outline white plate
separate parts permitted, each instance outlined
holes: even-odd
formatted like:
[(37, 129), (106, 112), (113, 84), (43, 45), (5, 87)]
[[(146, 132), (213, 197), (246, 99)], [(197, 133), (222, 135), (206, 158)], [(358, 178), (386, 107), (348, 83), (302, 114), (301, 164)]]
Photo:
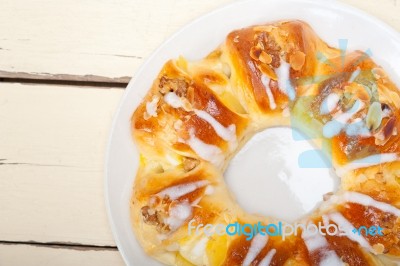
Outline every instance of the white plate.
[(129, 84), (120, 105), (114, 121), (109, 143), (106, 161), (105, 194), (107, 209), (113, 233), (120, 252), (128, 265), (154, 265), (158, 263), (145, 255), (135, 238), (130, 224), (129, 213), (129, 203), (133, 182), (139, 162), (138, 153), (131, 138), (130, 127), (130, 116), (148, 90), (162, 66), (167, 60), (182, 55), (190, 59), (200, 59), (218, 46), (224, 39), (227, 34), (232, 30), (255, 24), (266, 23), (276, 20), (285, 19), (300, 19), (309, 23), (321, 38), (337, 48), (339, 39), (348, 39), (348, 48), (352, 50), (356, 49), (365, 50), (369, 48), (372, 52), (374, 60), (383, 66), (395, 82), (399, 85), (400, 68), (400, 36), (396, 31), (380, 21), (358, 10), (335, 1), (279, 0), (252, 0), (235, 3), (210, 13), (194, 21), (175, 34), (152, 54), (136, 74)]

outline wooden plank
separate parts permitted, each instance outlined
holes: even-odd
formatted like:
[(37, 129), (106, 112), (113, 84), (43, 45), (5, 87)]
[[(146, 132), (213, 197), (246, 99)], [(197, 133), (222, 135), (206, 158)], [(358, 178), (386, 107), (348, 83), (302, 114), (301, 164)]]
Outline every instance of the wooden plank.
[(100, 245), (115, 245), (109, 226), (105, 208), (103, 185), (103, 170), (105, 149), (112, 118), (123, 90), (110, 88), (106, 89), (40, 85), (27, 85), (0, 83), (0, 232), (0, 241), (21, 241), (54, 242)]
[(117, 250), (80, 250), (68, 248), (56, 247), (58, 248), (29, 245), (8, 245), (0, 244), (0, 265), (27, 266), (39, 265), (44, 266), (48, 265), (51, 266), (55, 265), (59, 266), (82, 265), (94, 265), (99, 266), (120, 265), (124, 265), (122, 258)]
[[(34, 79), (41, 79), (118, 82), (126, 83), (146, 57), (168, 37), (184, 25), (199, 16), (230, 2), (230, 0), (205, 0), (201, 1), (169, 0), (142, 1), (138, 0), (102, 0), (71, 1), (65, 0), (56, 1), (46, 0), (27, 1), (19, 0), (3, 0), (0, 11), (0, 74), (0, 78), (15, 77)], [(400, 30), (400, 6), (397, 0), (341, 0), (364, 10)]]
[(127, 82), (145, 58), (169, 36), (184, 25), (195, 18), (230, 1), (228, 0), (209, 0), (197, 1), (175, 0), (166, 1), (162, 0), (149, 1), (131, 0), (95, 0), (75, 1), (63, 0), (59, 1), (45, 0), (28, 1), (18, 0), (2, 0), (0, 12), (0, 67), (0, 77), (18, 76), (42, 79), (56, 79), (60, 77), (76, 80), (107, 80)]
[[(398, 31), (400, 31), (400, 0), (382, 0), (378, 1), (374, 0), (338, 0), (340, 1), (353, 6), (362, 10), (378, 18), (386, 23), (391, 26)], [(364, 29), (359, 29), (362, 30)]]

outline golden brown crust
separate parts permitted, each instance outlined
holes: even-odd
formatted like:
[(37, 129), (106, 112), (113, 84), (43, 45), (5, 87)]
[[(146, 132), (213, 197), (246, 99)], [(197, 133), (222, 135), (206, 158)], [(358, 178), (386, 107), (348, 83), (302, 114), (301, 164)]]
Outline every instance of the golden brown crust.
[(336, 258), (349, 265), (381, 265), (375, 254), (385, 254), (400, 257), (400, 187), (399, 136), (400, 92), (382, 69), (365, 53), (356, 50), (343, 56), (341, 51), (324, 43), (306, 23), (299, 21), (285, 21), (233, 31), (219, 48), (199, 62), (189, 62), (181, 58), (166, 63), (148, 93), (132, 116), (132, 133), (141, 153), (140, 169), (135, 180), (131, 209), (133, 227), (140, 242), (148, 253), (167, 264), (202, 265), (241, 265), (250, 251), (251, 242), (240, 236), (214, 236), (208, 239), (199, 256), (193, 249), (198, 244), (204, 242), (204, 237), (188, 235), (188, 222), (193, 219), (193, 225), (239, 222), (248, 224), (258, 220), (266, 224), (275, 220), (246, 214), (234, 201), (225, 186), (222, 172), (230, 158), (253, 133), (274, 125), (290, 125), (301, 129), (324, 143), (323, 147), (332, 160), (332, 164), (342, 179), (341, 190), (325, 202), (307, 221), (315, 224), (322, 222), (339, 225), (347, 222), (354, 226), (382, 226), (384, 236), (366, 236), (363, 242), (347, 236), (327, 236), (318, 243), (322, 246), (315, 249), (309, 247), (301, 231), (285, 240), (272, 236), (250, 263), (255, 266), (272, 253), (270, 265), (318, 265), (328, 258)]

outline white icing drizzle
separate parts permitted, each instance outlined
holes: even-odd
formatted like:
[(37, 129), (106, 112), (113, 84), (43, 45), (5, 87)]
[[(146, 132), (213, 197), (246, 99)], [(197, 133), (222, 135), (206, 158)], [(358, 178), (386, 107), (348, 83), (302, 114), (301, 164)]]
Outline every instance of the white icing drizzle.
[(328, 242), (326, 240), (322, 235), (317, 232), (315, 234), (311, 234), (308, 230), (303, 230), (302, 234), (301, 238), (302, 237), (309, 252), (312, 252), (319, 249), (324, 248), (328, 246)]
[(280, 90), (287, 95), (288, 95), (289, 99), (293, 101), (295, 98), (295, 90), (292, 85), (290, 81), (290, 64), (281, 59), (280, 65), (275, 71), (278, 78), (278, 85)]
[(183, 103), (180, 97), (174, 92), (168, 92), (164, 97), (164, 101), (168, 104), (174, 108), (178, 108), (183, 107)]
[(236, 131), (236, 127), (233, 123), (227, 127), (225, 127), (221, 124), (212, 116), (208, 113), (204, 111), (195, 109), (194, 111), (197, 116), (206, 121), (212, 126), (214, 130), (217, 134), (220, 137), (224, 140), (228, 142), (231, 148), (235, 148), (237, 146)]
[(319, 266), (333, 266), (344, 265), (342, 261), (337, 255), (334, 251), (329, 251), (327, 252), (326, 252), (324, 257), (323, 258), (319, 263)]
[[(329, 245), (326, 239), (318, 232), (316, 232), (312, 233), (307, 230), (303, 230), (301, 238), (302, 237), (309, 252), (313, 252), (320, 249), (323, 255), (323, 258), (319, 265), (326, 265), (324, 266), (333, 265), (338, 265), (343, 264), (341, 260), (334, 251), (328, 250), (329, 246)], [(325, 226), (329, 223), (329, 219), (328, 221), (326, 217), (324, 218), (323, 216), (323, 221)]]
[(251, 263), (257, 256), (266, 245), (268, 241), (268, 235), (264, 235), (258, 234), (252, 239), (250, 247), (242, 264), (244, 266), (249, 266)]
[(351, 123), (347, 125), (346, 130), (346, 134), (349, 136), (356, 136), (367, 137), (371, 136), (371, 132), (370, 131), (367, 127), (365, 123), (361, 118), (357, 118)]
[(341, 176), (348, 172), (356, 169), (368, 167), (381, 164), (395, 161), (399, 160), (399, 156), (395, 153), (386, 153), (382, 154), (379, 154), (371, 155), (361, 159), (355, 160), (343, 166), (336, 169), (336, 171), (337, 175)]
[(203, 159), (212, 163), (217, 166), (221, 166), (224, 160), (224, 157), (222, 152), (220, 148), (214, 145), (209, 144), (205, 143), (201, 140), (195, 136), (193, 128), (189, 130), (189, 135), (190, 137), (186, 142), (191, 148), (194, 151)]
[(174, 231), (176, 230), (184, 224), (187, 219), (191, 216), (192, 212), (192, 206), (186, 201), (176, 205), (169, 209), (169, 216), (163, 221), (169, 226), (170, 230)]
[(273, 257), (276, 253), (276, 249), (271, 249), (263, 259), (262, 259), (258, 265), (259, 266), (269, 266), (271, 261), (273, 258)]
[(323, 133), (324, 137), (329, 138), (331, 138), (339, 134), (346, 126), (348, 121), (358, 112), (364, 107), (364, 103), (362, 101), (358, 100), (357, 100), (348, 112), (340, 113), (340, 114), (334, 117), (334, 119), (326, 123), (323, 128)]
[(201, 181), (197, 181), (190, 183), (182, 184), (170, 187), (167, 188), (156, 194), (159, 196), (163, 198), (164, 196), (168, 196), (171, 200), (175, 200), (185, 195), (205, 186), (209, 184), (209, 181), (205, 180), (199, 180)]
[(352, 73), (349, 79), (350, 84), (351, 83), (354, 82), (355, 78), (360, 74), (361, 70), (358, 66), (357, 69), (353, 72)]
[(361, 235), (353, 233), (352, 231), (354, 227), (343, 215), (337, 212), (328, 215), (329, 219), (336, 223), (339, 226), (340, 230), (344, 231), (345, 232), (347, 237), (352, 240), (358, 243), (363, 247), (372, 252), (376, 255), (376, 253), (369, 244), (367, 240)]
[(323, 115), (331, 113), (337, 106), (340, 99), (339, 95), (335, 93), (331, 93), (324, 99), (320, 107), (320, 113)]
[(275, 100), (269, 85), (271, 79), (264, 74), (262, 74), (261, 79), (262, 83), (264, 86), (266, 90), (267, 96), (268, 96), (270, 109), (274, 110), (275, 108), (276, 110), (276, 105)]
[(159, 98), (157, 97), (155, 97), (152, 99), (153, 100), (146, 103), (146, 110), (147, 114), (151, 117), (157, 117), (157, 104), (159, 100)]
[(387, 203), (378, 201), (367, 195), (361, 193), (348, 191), (339, 196), (336, 197), (338, 197), (337, 201), (340, 202), (350, 202), (358, 204), (365, 206), (370, 206), (378, 209), (388, 213), (391, 213), (399, 217), (400, 217), (400, 210), (393, 206)]

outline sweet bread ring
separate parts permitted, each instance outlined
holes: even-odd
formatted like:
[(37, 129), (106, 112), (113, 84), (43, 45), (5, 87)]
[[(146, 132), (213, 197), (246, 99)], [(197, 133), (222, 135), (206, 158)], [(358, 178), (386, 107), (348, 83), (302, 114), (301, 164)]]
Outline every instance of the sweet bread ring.
[[(188, 62), (183, 58), (167, 61), (150, 90), (132, 116), (132, 133), (141, 153), (140, 166), (135, 181), (131, 206), (131, 215), (134, 232), (147, 253), (165, 264), (174, 265), (302, 265), (383, 265), (386, 257), (398, 258), (400, 254), (400, 194), (399, 127), (400, 93), (384, 71), (365, 53), (356, 50), (343, 56), (340, 50), (329, 46), (319, 38), (307, 24), (301, 21), (284, 21), (237, 30), (229, 34), (223, 44), (200, 62)], [(348, 230), (362, 226), (382, 226), (383, 235), (311, 235), (299, 228), (297, 233), (284, 239), (279, 236), (264, 236), (258, 233), (249, 241), (243, 236), (188, 234), (189, 222), (193, 225), (207, 224), (256, 223), (269, 224), (277, 221), (272, 217), (262, 217), (244, 212), (233, 199), (223, 180), (223, 173), (230, 159), (254, 133), (273, 126), (292, 126), (313, 137), (330, 159), (341, 181), (340, 190), (325, 199), (317, 210), (301, 221), (308, 224), (336, 225)]]

